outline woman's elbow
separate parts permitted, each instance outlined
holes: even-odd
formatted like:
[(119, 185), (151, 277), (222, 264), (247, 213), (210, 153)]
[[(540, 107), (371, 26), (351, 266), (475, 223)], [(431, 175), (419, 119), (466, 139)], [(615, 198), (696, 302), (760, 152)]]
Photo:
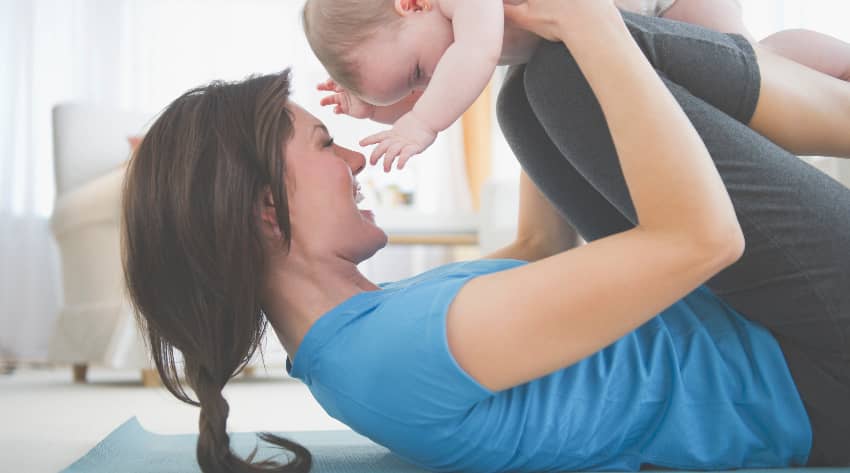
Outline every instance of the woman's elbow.
[(732, 219), (732, 221), (725, 225), (716, 227), (707, 237), (705, 242), (706, 254), (724, 268), (733, 264), (741, 258), (745, 252), (746, 240), (740, 225), (737, 219)]

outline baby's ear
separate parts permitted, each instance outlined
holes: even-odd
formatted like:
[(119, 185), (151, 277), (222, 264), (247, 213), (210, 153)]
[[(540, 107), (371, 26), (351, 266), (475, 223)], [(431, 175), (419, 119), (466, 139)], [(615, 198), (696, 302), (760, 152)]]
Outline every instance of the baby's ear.
[(405, 16), (410, 13), (418, 11), (429, 11), (432, 7), (429, 0), (394, 0), (394, 6), (397, 13), (402, 16)]

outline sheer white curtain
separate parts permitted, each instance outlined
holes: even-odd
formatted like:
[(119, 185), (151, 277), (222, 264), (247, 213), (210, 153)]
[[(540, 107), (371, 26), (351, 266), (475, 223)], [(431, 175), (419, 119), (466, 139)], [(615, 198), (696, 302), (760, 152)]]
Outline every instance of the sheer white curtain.
[[(45, 359), (50, 331), (61, 300), (58, 254), (47, 226), (54, 200), (50, 109), (57, 102), (73, 100), (155, 113), (188, 88), (217, 79), (239, 80), (253, 73), (275, 72), (291, 65), (293, 69), (295, 99), (325, 121), (339, 143), (351, 146), (379, 126), (338, 116), (320, 109), (315, 84), (324, 78), (323, 70), (312, 55), (302, 35), (298, 13), (303, 1), (247, 0), (0, 0), (0, 182), (0, 358), (36, 360)], [(385, 174), (372, 169), (361, 181), (371, 180), (377, 188), (397, 181), (404, 187), (417, 189), (416, 208), (432, 213), (469, 209), (458, 129), (444, 133), (427, 153), (411, 161), (405, 172)], [(398, 278), (441, 262), (445, 257), (443, 250), (388, 248), (364, 265), (364, 272), (379, 281)]]

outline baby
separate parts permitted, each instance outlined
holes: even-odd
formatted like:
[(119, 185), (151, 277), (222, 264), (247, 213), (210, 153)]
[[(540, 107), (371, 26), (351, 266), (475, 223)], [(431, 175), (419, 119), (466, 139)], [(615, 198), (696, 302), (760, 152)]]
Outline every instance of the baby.
[[(392, 129), (361, 139), (360, 146), (376, 145), (369, 160), (373, 165), (384, 155), (384, 170), (388, 172), (397, 157), (400, 170), (410, 157), (423, 151), (435, 140), (437, 134), (457, 120), (485, 88), (497, 66), (526, 63), (540, 38), (518, 27), (505, 18), (503, 0), (307, 0), (303, 14), (303, 24), (310, 46), (332, 77), (317, 87), (332, 94), (321, 99), (321, 104), (334, 106), (334, 112), (394, 125)], [(614, 0), (619, 9), (689, 22), (726, 32), (743, 34), (752, 40), (744, 25), (738, 0)], [(780, 54), (836, 77), (850, 80), (850, 45), (818, 33), (789, 29), (767, 38), (763, 44)], [(505, 4), (518, 4), (525, 0), (507, 0)]]
[(388, 172), (397, 157), (400, 170), (410, 157), (424, 150), (435, 140), (437, 133), (447, 128), (463, 114), (485, 88), (498, 64), (514, 64), (526, 62), (540, 38), (506, 22), (502, 0), (307, 0), (302, 19), (309, 44), (332, 78), (320, 85), (318, 89), (333, 92), (320, 103), (335, 106), (335, 112), (392, 124), (392, 129), (366, 138), (359, 143), (363, 146), (377, 143), (370, 160), (373, 165), (384, 154), (384, 169)]

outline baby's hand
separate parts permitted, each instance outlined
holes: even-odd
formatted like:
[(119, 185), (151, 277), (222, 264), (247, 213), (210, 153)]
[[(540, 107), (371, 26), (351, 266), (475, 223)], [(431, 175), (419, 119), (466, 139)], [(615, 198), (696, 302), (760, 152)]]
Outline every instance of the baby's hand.
[(434, 142), (437, 133), (429, 127), (412, 112), (408, 112), (395, 122), (392, 129), (372, 135), (360, 141), (361, 147), (379, 143), (372, 152), (369, 162), (374, 166), (384, 155), (384, 171), (389, 172), (396, 157), (399, 158), (397, 169), (401, 170), (410, 157), (421, 152)]
[(337, 84), (334, 80), (329, 78), (325, 82), (318, 84), (317, 90), (335, 92), (321, 99), (320, 104), (323, 106), (334, 105), (334, 113), (339, 114), (346, 114), (355, 118), (371, 118), (374, 112), (375, 107), (369, 103), (365, 102)]

